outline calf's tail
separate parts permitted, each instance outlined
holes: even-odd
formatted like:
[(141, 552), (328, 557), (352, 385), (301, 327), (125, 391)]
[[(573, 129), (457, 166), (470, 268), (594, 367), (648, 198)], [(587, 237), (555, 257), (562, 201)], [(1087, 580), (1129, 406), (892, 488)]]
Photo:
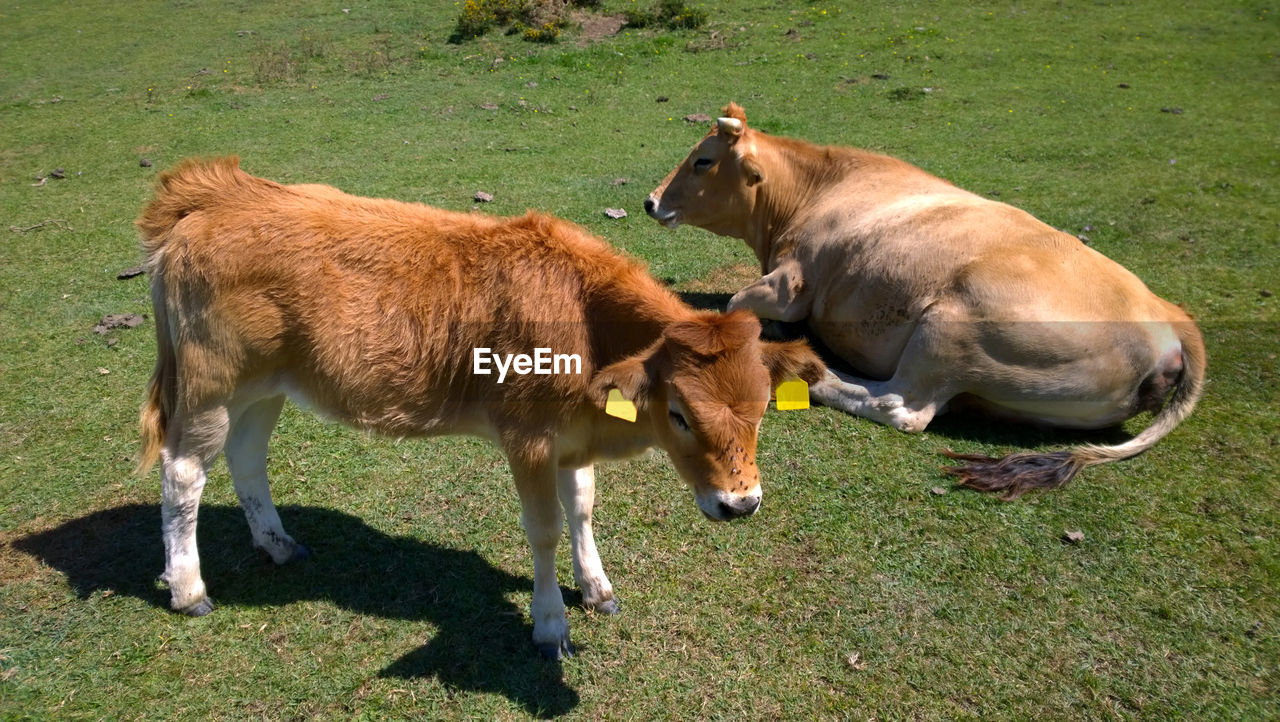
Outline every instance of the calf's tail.
[(136, 473), (140, 476), (145, 475), (158, 459), (166, 438), (166, 429), (175, 404), (177, 372), (176, 356), (170, 333), (165, 299), (163, 273), (152, 268), (152, 292), (157, 344), (157, 358), (140, 413), (140, 434), (142, 443)]
[(960, 485), (982, 491), (1002, 493), (1005, 500), (1013, 500), (1029, 490), (1058, 488), (1066, 484), (1085, 467), (1131, 458), (1145, 452), (1170, 432), (1192, 412), (1202, 393), (1206, 367), (1206, 356), (1203, 339), (1196, 325), (1189, 320), (1175, 325), (1180, 343), (1183, 367), (1169, 400), (1147, 428), (1129, 441), (1113, 446), (1087, 445), (1061, 451), (1045, 453), (1014, 453), (998, 459), (980, 455), (957, 454), (948, 450), (943, 453), (951, 458), (970, 463), (961, 466), (945, 467), (944, 471), (957, 477)]
[(177, 360), (171, 331), (166, 292), (167, 259), (166, 248), (175, 235), (175, 228), (181, 220), (232, 188), (243, 185), (247, 176), (239, 170), (237, 158), (230, 157), (210, 160), (188, 160), (159, 176), (153, 198), (136, 221), (150, 278), (157, 346), (157, 358), (140, 413), (141, 448), (136, 473), (143, 475), (156, 463), (165, 442), (166, 429), (176, 403), (177, 387)]

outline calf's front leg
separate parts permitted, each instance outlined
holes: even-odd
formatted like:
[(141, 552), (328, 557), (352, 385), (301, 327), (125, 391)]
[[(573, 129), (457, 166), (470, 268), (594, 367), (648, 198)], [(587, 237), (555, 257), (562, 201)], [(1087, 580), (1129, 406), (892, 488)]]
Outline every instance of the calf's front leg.
[(595, 478), (593, 465), (574, 469), (558, 469), (557, 476), (559, 496), (568, 520), (575, 579), (582, 592), (584, 606), (603, 614), (616, 614), (619, 610), (618, 602), (613, 593), (612, 586), (603, 569), (595, 543), (591, 524), (595, 493)]

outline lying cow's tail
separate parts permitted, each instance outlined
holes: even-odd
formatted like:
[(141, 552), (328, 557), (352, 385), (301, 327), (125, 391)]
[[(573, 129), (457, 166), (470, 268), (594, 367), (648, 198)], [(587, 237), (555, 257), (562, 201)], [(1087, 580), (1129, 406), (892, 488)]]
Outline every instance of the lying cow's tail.
[(1112, 446), (1087, 445), (1059, 452), (1013, 454), (997, 459), (979, 455), (964, 455), (946, 451), (946, 456), (971, 463), (964, 466), (947, 467), (943, 470), (959, 478), (960, 485), (983, 491), (1002, 492), (1004, 500), (1011, 500), (1032, 489), (1058, 488), (1066, 484), (1085, 467), (1131, 458), (1145, 452), (1170, 432), (1190, 414), (1202, 394), (1206, 367), (1206, 354), (1202, 336), (1194, 323), (1188, 320), (1175, 325), (1181, 346), (1182, 369), (1169, 400), (1147, 428), (1127, 442)]

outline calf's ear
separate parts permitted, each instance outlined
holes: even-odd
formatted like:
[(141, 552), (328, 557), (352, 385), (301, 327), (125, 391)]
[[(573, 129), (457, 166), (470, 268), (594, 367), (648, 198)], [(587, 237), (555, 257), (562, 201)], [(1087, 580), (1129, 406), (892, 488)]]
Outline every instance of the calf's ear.
[(605, 410), (610, 390), (616, 388), (624, 398), (632, 402), (639, 410), (646, 408), (651, 386), (651, 361), (658, 348), (656, 345), (636, 355), (624, 359), (599, 369), (592, 378), (589, 393), (594, 404)]
[(770, 375), (771, 387), (775, 388), (781, 383), (790, 379), (799, 378), (811, 385), (817, 384), (826, 375), (826, 366), (804, 340), (785, 342), (762, 342), (762, 359)]

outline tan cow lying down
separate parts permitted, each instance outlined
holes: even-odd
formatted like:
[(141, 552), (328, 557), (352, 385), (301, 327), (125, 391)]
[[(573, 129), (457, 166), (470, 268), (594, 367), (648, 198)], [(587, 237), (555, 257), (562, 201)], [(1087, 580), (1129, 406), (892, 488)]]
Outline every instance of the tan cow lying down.
[[(774, 383), (796, 374), (815, 382), (823, 376), (822, 364), (806, 345), (760, 343), (759, 322), (748, 313), (697, 313), (603, 242), (570, 223), (534, 213), (509, 219), (443, 211), (421, 205), (355, 197), (323, 185), (282, 185), (243, 173), (236, 158), (187, 162), (160, 177), (155, 197), (138, 221), (150, 271), (159, 356), (142, 416), (142, 471), (161, 458), (165, 573), (174, 609), (197, 616), (212, 610), (200, 572), (195, 533), (197, 510), (208, 467), (223, 450), (255, 543), (280, 564), (307, 554), (283, 529), (267, 488), (267, 442), (286, 396), (350, 425), (397, 436), (471, 434), (491, 439), (503, 449), (511, 466), (534, 559), (533, 638), (542, 654), (554, 658), (573, 653), (554, 562), (566, 512), (569, 524), (574, 573), (586, 606), (612, 614), (618, 607), (598, 556), (591, 529), (595, 461), (631, 456), (656, 445), (666, 450), (706, 516), (718, 521), (752, 514), (761, 502), (761, 489), (755, 460), (757, 433)], [(605, 415), (606, 398), (612, 388), (634, 402), (640, 413), (634, 423)], [(565, 359), (558, 369), (538, 358)]]
[(922, 430), (953, 401), (969, 401), (1002, 416), (1065, 427), (1088, 429), (1112, 426), (1142, 411), (1160, 411), (1146, 431), (1118, 446), (1088, 446), (1050, 454), (1014, 454), (999, 460), (957, 455), (973, 464), (951, 469), (966, 485), (1015, 497), (1028, 488), (1062, 486), (1084, 466), (1132, 457), (1151, 447), (1190, 413), (1200, 396), (1206, 364), (1202, 336), (1186, 312), (1152, 294), (1134, 275), (1096, 251), (1014, 207), (969, 193), (900, 160), (850, 148), (824, 147), (748, 129), (743, 109), (730, 103), (713, 129), (645, 200), (646, 211), (667, 227), (687, 224), (746, 240), (760, 261), (764, 277), (733, 295), (728, 308), (750, 310), (766, 320), (807, 321), (811, 330), (860, 374), (859, 378), (833, 372), (811, 394), (822, 403), (913, 433)]

